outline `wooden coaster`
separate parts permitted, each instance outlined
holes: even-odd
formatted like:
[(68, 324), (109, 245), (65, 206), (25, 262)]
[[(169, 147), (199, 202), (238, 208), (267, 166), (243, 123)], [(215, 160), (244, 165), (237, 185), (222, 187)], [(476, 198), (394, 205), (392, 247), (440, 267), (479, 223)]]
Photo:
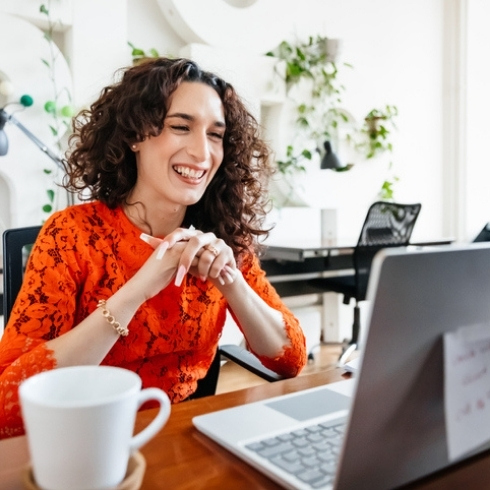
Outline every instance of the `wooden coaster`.
[[(146, 467), (146, 461), (143, 455), (138, 451), (131, 455), (129, 460), (126, 475), (123, 481), (113, 489), (117, 490), (140, 490)], [(41, 487), (38, 486), (34, 479), (33, 472), (30, 464), (23, 472), (23, 481), (24, 485), (27, 490), (41, 490)]]

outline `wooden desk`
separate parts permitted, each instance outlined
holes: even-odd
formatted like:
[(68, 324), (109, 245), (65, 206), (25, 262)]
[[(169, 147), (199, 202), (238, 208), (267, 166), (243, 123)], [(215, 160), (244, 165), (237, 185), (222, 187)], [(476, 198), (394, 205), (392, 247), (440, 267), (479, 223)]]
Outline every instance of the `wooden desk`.
[[(182, 403), (174, 406), (169, 420), (164, 429), (141, 450), (146, 459), (147, 467), (141, 490), (170, 489), (231, 489), (235, 490), (264, 489), (280, 489), (278, 485), (197, 431), (192, 424), (192, 418), (197, 415), (225, 408), (344, 379), (348, 376), (341, 368), (238, 391)], [(490, 485), (490, 451), (433, 476), (406, 487), (412, 489), (437, 490), (464, 489), (488, 489)], [(20, 479), (21, 470), (28, 461), (27, 447), (25, 437), (19, 437), (0, 441), (0, 489), (5, 490), (19, 490), (23, 488)], [(137, 419), (137, 431), (145, 426), (153, 417), (153, 410), (139, 412)]]

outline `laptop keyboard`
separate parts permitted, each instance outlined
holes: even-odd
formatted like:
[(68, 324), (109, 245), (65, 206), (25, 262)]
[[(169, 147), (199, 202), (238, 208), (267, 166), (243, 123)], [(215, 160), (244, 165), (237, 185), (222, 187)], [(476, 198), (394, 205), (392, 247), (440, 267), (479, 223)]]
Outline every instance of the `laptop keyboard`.
[(334, 425), (330, 423), (320, 423), (274, 437), (245, 445), (245, 447), (285, 471), (291, 474), (314, 489), (322, 487), (333, 483), (334, 478), (345, 429), (345, 422)]

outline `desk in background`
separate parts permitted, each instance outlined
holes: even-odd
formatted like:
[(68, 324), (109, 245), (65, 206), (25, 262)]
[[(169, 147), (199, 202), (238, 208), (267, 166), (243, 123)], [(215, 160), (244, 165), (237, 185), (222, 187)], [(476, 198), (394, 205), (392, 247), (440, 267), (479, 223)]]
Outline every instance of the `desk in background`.
[[(339, 308), (338, 294), (334, 293), (328, 293), (318, 294), (318, 290), (308, 285), (307, 281), (311, 279), (344, 273), (349, 274), (354, 272), (353, 255), (357, 239), (331, 241), (321, 244), (320, 240), (311, 242), (305, 241), (292, 241), (281, 243), (267, 243), (267, 248), (261, 259), (261, 263), (270, 281), (283, 298), (313, 294), (320, 296), (319, 305), (321, 309), (321, 329), (323, 341), (340, 341)], [(411, 246), (418, 247), (448, 245), (454, 242), (452, 238), (419, 240), (411, 244)]]

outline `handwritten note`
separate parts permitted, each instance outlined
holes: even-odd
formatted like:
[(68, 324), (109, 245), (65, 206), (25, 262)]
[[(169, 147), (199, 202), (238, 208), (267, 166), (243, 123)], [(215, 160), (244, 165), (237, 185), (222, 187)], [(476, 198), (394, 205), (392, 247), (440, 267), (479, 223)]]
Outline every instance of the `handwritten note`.
[(486, 442), (490, 440), (490, 324), (463, 327), (444, 335), (444, 396), (447, 442), (448, 440), (448, 456), (451, 461), (455, 460)]

